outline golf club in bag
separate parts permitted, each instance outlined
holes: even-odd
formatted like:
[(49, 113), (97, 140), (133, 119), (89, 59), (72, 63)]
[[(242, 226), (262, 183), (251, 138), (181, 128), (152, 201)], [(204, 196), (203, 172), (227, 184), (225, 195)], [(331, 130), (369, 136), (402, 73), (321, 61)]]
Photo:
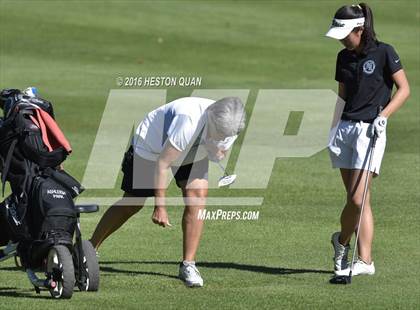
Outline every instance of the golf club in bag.
[(353, 253), (352, 259), (350, 267), (349, 275), (345, 275), (335, 276), (329, 280), (331, 284), (351, 284), (352, 275), (358, 244), (361, 222), (363, 215), (366, 199), (368, 188), (369, 177), (371, 173), (370, 171), (371, 169), (377, 138), (377, 134), (374, 132), (369, 152), (368, 151), (367, 156), (369, 156), (369, 160), (368, 167), (365, 180), (361, 209), (357, 227), (356, 238)]
[[(87, 240), (82, 239), (80, 224), (80, 214), (98, 211), (98, 205), (74, 205), (74, 199), (82, 193), (84, 188), (78, 181), (64, 171), (62, 164), (71, 152), (71, 146), (56, 122), (54, 116), (52, 103), (36, 96), (36, 88), (30, 87), (23, 91), (16, 89), (7, 89), (0, 91), (0, 108), (3, 112), (0, 123), (0, 168), (2, 193), (4, 197), (6, 182), (10, 185), (11, 193), (0, 204), (0, 246), (6, 246), (0, 250), (0, 261), (14, 257), (17, 267), (24, 269), (36, 292), (40, 293), (42, 289), (47, 289), (53, 298), (71, 299), (75, 285), (82, 291), (97, 291), (99, 287), (99, 266), (93, 245)], [(39, 278), (37, 273), (44, 273)]]

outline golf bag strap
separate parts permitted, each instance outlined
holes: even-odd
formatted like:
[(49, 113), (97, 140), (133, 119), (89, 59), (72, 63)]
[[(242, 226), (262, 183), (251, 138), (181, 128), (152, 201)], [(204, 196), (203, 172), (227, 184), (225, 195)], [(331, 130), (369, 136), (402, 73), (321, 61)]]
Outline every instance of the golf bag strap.
[(8, 173), (10, 166), (11, 161), (14, 150), (18, 141), (18, 139), (14, 139), (11, 144), (8, 151), (4, 165), (1, 182), (2, 182), (2, 195), (4, 198), (5, 186), (5, 185)]

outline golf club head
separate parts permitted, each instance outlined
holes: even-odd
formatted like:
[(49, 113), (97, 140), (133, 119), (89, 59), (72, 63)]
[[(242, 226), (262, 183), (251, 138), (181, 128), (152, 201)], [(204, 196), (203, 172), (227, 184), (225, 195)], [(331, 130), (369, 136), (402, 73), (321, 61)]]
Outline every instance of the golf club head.
[(339, 284), (344, 285), (351, 284), (351, 276), (335, 276), (328, 281), (332, 284)]
[(229, 176), (224, 176), (219, 179), (218, 186), (221, 187), (227, 186), (233, 184), (236, 179), (237, 175), (227, 175)]

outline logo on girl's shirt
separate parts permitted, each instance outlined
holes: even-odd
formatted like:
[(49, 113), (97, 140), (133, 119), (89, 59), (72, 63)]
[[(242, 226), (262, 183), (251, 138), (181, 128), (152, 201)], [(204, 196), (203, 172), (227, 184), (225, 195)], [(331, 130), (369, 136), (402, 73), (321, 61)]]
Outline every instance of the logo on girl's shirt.
[(368, 61), (364, 62), (363, 67), (363, 72), (370, 75), (371, 74), (374, 72), (375, 68), (375, 62), (372, 60), (366, 60)]

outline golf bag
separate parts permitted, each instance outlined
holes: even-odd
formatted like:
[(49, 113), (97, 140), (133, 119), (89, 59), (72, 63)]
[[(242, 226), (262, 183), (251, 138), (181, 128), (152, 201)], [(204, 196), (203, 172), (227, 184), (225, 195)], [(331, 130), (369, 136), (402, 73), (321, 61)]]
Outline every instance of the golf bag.
[(73, 200), (83, 189), (79, 183), (58, 167), (72, 151), (70, 145), (55, 121), (51, 102), (39, 98), (26, 96), (18, 90), (5, 90), (0, 93), (1, 105), (4, 111), (4, 118), (0, 124), (0, 166), (3, 196), (6, 181), (10, 183), (12, 194), (0, 204), (0, 212), (1, 222), (7, 224), (5, 230), (9, 239), (15, 242), (19, 242), (18, 252), (25, 267), (35, 268), (39, 265), (51, 246), (60, 244), (71, 246), (76, 224), (76, 212)]

